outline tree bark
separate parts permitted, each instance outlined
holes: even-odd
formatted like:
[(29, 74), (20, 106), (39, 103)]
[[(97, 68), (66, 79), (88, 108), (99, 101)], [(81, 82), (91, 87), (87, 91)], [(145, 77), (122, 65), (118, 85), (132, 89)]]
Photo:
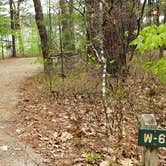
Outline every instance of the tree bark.
[[(69, 52), (73, 51), (73, 44), (72, 40), (73, 42), (74, 29), (71, 28), (75, 28), (73, 26), (73, 21), (70, 20), (71, 18), (68, 19), (68, 17), (72, 17), (68, 15), (71, 14), (72, 14), (73, 10), (73, 1), (70, 0), (67, 4), (67, 1), (65, 0), (59, 0), (61, 18), (62, 35), (62, 43), (64, 52)], [(68, 5), (69, 2), (69, 7)], [(71, 26), (73, 27), (70, 27)]]
[(20, 7), (21, 3), (25, 0), (18, 0), (17, 5), (15, 19), (15, 29), (18, 30), (18, 37), (19, 51), (21, 55), (24, 55), (24, 45), (22, 37), (21, 28), (20, 13)]
[[(15, 11), (13, 5), (14, 1), (13, 3), (13, 0), (9, 0), (10, 10), (10, 14), (11, 24), (11, 28), (13, 31), (13, 33), (15, 32)], [(12, 57), (16, 57), (16, 39), (14, 33), (13, 35), (12, 33)]]
[[(69, 31), (70, 35), (69, 33), (70, 37), (70, 50), (74, 51), (75, 50), (74, 37), (75, 39), (74, 28), (74, 23), (73, 19), (70, 19), (69, 22)], [(74, 11), (73, 4), (74, 6), (73, 1), (74, 0), (70, 0), (69, 11), (70, 18), (71, 16), (73, 18)]]
[(48, 0), (48, 12), (49, 26), (49, 37), (51, 40), (52, 36), (52, 20), (51, 7), (51, 0)]
[(166, 23), (166, 5), (164, 8), (164, 21), (162, 22)]
[(147, 24), (149, 27), (152, 23), (152, 19), (151, 21), (152, 17), (152, 4), (151, 0), (148, 0), (147, 3), (148, 10), (147, 13)]
[[(100, 15), (99, 13), (100, 9), (100, 3), (98, 1), (94, 1), (88, 0), (86, 2), (87, 14), (86, 12), (87, 18), (87, 38), (89, 45), (87, 48), (87, 53), (90, 55), (95, 55), (94, 49), (92, 48), (96, 48), (95, 49), (99, 54), (101, 50), (100, 49), (101, 34), (100, 33), (100, 21), (99, 23)], [(97, 60), (97, 57), (96, 58)]]
[(41, 41), (41, 46), (43, 58), (45, 61), (48, 57), (48, 48), (49, 50), (48, 42), (48, 38), (46, 28), (44, 24), (44, 17), (41, 4), (40, 0), (33, 0), (34, 5), (35, 9), (35, 16), (36, 22), (38, 29)]
[(107, 61), (107, 72), (111, 74), (120, 74), (123, 67), (126, 67), (126, 55), (124, 45), (125, 44), (124, 37), (124, 31), (125, 33), (124, 26), (123, 17), (122, 17), (124, 13), (122, 13), (121, 3), (119, 2), (116, 3), (116, 6), (112, 1), (112, 4), (109, 0), (105, 0), (106, 5), (107, 4), (104, 8), (104, 19), (105, 21), (103, 26), (104, 32), (104, 42), (103, 40), (105, 54)]
[[(103, 42), (104, 54), (107, 60), (107, 72), (114, 75), (125, 74), (129, 71), (128, 70), (126, 58), (127, 53), (130, 51), (129, 43), (135, 38), (134, 30), (137, 29), (137, 23), (135, 11), (136, 5), (139, 2), (135, 0), (131, 0), (127, 2), (121, 1), (110, 0), (106, 0), (104, 1), (103, 12), (104, 13), (103, 20), (103, 29), (104, 37)], [(129, 34), (124, 34), (127, 32)]]

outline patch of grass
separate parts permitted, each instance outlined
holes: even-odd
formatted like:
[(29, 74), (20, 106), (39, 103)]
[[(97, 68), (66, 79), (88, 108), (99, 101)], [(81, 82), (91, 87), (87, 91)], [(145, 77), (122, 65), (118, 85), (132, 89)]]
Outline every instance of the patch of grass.
[(89, 153), (88, 153), (86, 157), (86, 160), (88, 164), (90, 164), (99, 163), (101, 160), (101, 156), (99, 154)]

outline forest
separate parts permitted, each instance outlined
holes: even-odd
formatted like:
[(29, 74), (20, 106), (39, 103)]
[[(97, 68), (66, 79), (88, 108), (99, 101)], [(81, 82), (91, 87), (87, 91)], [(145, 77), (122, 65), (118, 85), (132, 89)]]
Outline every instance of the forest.
[[(161, 0), (0, 0), (0, 105), (2, 129), (1, 133), (3, 145), (0, 141), (0, 166), (74, 166), (166, 166), (166, 160), (166, 0)], [(14, 146), (17, 141), (19, 148)]]

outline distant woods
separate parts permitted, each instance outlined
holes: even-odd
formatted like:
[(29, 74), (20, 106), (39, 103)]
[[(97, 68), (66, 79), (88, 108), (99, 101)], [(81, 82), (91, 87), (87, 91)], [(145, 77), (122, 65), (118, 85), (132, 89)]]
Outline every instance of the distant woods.
[[(45, 25), (52, 42), (49, 45), (52, 48), (57, 47), (51, 45), (54, 40), (58, 46), (59, 45), (56, 51), (51, 49), (48, 54), (52, 56), (57, 52), (59, 47), (59, 52), (67, 53), (69, 52), (74, 54), (84, 52), (88, 59), (93, 58), (97, 63), (101, 63), (102, 53), (107, 62), (107, 72), (111, 74), (124, 73), (128, 71), (127, 59), (132, 60), (134, 48), (129, 45), (130, 42), (136, 38), (139, 34), (141, 28), (148, 24), (160, 24), (160, 17), (165, 15), (163, 7), (164, 1), (150, 1), (150, 0), (142, 2), (136, 0), (124, 1), (111, 1), (107, 0), (101, 1), (93, 1), (89, 0), (83, 1), (63, 0), (59, 0), (56, 4), (48, 0), (48, 27)], [(53, 19), (57, 18), (59, 28), (52, 23)], [(38, 12), (39, 14), (40, 5), (38, 6), (34, 5), (36, 10), (36, 16)], [(42, 28), (38, 26), (40, 33)], [(38, 0), (33, 4), (41, 2)], [(130, 54), (130, 58), (126, 57)], [(59, 38), (59, 41), (54, 39)], [(53, 33), (53, 28), (54, 30), (56, 33)], [(38, 24), (38, 20), (36, 19), (36, 20)], [(53, 36), (56, 34), (56, 37)], [(41, 37), (41, 41), (43, 40)]]
[[(0, 57), (4, 58), (12, 56), (12, 57), (21, 56), (35, 56), (40, 54), (40, 42), (37, 29), (36, 26), (34, 15), (34, 14), (30, 12), (32, 11), (29, 2), (28, 4), (26, 0), (4, 0), (0, 2)], [(30, 9), (31, 11), (28, 10)]]

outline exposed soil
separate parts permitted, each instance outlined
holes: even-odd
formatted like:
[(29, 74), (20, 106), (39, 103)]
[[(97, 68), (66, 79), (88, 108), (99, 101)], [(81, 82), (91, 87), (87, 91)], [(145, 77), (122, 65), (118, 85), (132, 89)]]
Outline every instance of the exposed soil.
[(14, 130), (14, 129), (16, 125), (16, 114), (15, 108), (16, 110), (16, 105), (20, 99), (19, 97), (20, 95), (18, 90), (21, 82), (27, 78), (35, 74), (39, 73), (42, 69), (40, 65), (34, 64), (35, 58), (12, 58), (14, 59), (9, 59), (2, 61), (0, 61), (0, 166), (31, 166), (42, 165), (43, 159), (37, 154), (35, 154), (33, 150), (28, 146), (18, 141), (17, 134), (19, 131)]

